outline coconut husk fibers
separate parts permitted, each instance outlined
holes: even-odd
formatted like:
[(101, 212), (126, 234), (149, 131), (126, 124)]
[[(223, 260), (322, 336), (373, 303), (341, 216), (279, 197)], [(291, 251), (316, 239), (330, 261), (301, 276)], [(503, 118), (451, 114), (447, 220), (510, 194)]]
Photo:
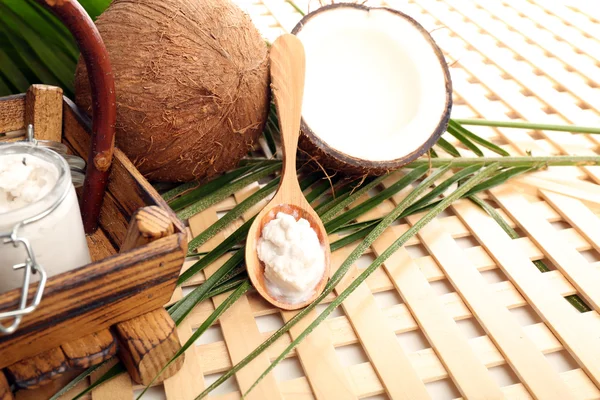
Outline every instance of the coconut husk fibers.
[[(109, 52), (115, 78), (117, 105), (116, 145), (126, 153), (143, 175), (151, 180), (168, 181), (202, 180), (234, 167), (251, 148), (263, 129), (269, 111), (269, 88), (268, 51), (265, 43), (247, 15), (228, 0), (115, 0), (97, 20), (96, 24)], [(90, 90), (84, 63), (80, 59), (75, 76), (76, 102), (84, 110), (91, 114)]]

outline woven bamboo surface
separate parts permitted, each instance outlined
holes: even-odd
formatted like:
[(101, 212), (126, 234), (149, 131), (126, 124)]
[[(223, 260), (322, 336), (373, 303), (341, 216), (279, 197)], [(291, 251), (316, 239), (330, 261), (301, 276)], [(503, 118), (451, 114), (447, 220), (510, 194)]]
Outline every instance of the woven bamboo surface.
[[(486, 194), (488, 199), (523, 237), (511, 240), (493, 220), (468, 201), (458, 202), (424, 229), (390, 259), (251, 393), (248, 399), (331, 399), (364, 398), (420, 399), (425, 398), (600, 399), (600, 167), (556, 167), (519, 178)], [(396, 8), (416, 18), (434, 37), (450, 62), (454, 88), (454, 117), (563, 123), (597, 126), (600, 119), (600, 9), (587, 2), (496, 0), (390, 0), (375, 4)], [(189, 400), (263, 341), (294, 314), (275, 309), (253, 293), (240, 299), (187, 353), (183, 371), (150, 391), (149, 399)], [(600, 154), (600, 136), (552, 132), (473, 127), (475, 131), (514, 154)], [(292, 29), (301, 16), (292, 6), (280, 0), (238, 0), (269, 41)], [(303, 322), (210, 396), (215, 399), (238, 399), (272, 359), (307, 325)], [(260, 186), (256, 183), (188, 221), (191, 233), (196, 235)], [(356, 264), (336, 292), (343, 290), (351, 279), (416, 219), (411, 218), (389, 229)], [(125, 375), (92, 392), (93, 400), (131, 399), (136, 389)], [(221, 295), (196, 307), (178, 329), (184, 342), (225, 297)], [(594, 311), (580, 313), (563, 298), (578, 293)], [(370, 219), (386, 214), (402, 193), (361, 218)], [(241, 224), (241, 220), (199, 249), (210, 250)], [(352, 248), (343, 248), (332, 255), (333, 270), (344, 260)], [(530, 261), (543, 259), (552, 270), (542, 274)], [(206, 277), (200, 272), (189, 285), (201, 284)], [(204, 272), (210, 274), (225, 261), (226, 256)], [(310, 5), (299, 0), (296, 4), (305, 11)], [(249, 211), (246, 218), (256, 213), (263, 203)], [(465, 156), (470, 152), (454, 143)], [(182, 298), (180, 288), (174, 298)]]

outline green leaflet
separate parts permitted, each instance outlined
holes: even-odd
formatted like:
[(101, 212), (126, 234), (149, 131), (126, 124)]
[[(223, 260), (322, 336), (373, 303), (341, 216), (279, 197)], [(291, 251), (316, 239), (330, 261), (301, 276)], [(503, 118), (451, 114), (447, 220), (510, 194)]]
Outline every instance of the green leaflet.
[(218, 282), (223, 277), (244, 261), (244, 250), (242, 249), (234, 253), (232, 257), (227, 260), (223, 266), (216, 271), (201, 285), (197, 287), (190, 293), (170, 308), (169, 313), (177, 325), (185, 318), (185, 317), (198, 303), (207, 298), (210, 291)]
[(424, 165), (428, 165), (432, 167), (438, 167), (448, 165), (452, 167), (466, 167), (474, 165), (484, 166), (497, 163), (500, 167), (518, 167), (541, 168), (549, 166), (577, 166), (596, 165), (600, 164), (600, 156), (544, 156), (540, 157), (526, 156), (511, 156), (509, 157), (482, 157), (472, 158), (468, 157), (446, 158), (433, 158), (429, 160), (421, 159), (412, 162), (405, 167), (410, 168), (415, 168)]
[[(121, 374), (126, 372), (125, 366), (120, 362), (118, 362), (92, 384), (72, 399), (74, 400), (79, 399), (97, 387)], [(86, 372), (90, 370), (88, 369)]]
[(437, 142), (436, 145), (454, 157), (459, 157), (461, 156), (457, 149), (449, 142), (442, 137), (440, 137)]
[(278, 176), (262, 188), (250, 196), (240, 203), (233, 209), (227, 213), (208, 228), (189, 242), (188, 248), (195, 249), (203, 245), (207, 241), (235, 220), (240, 217), (253, 206), (265, 198), (274, 191), (279, 183), (280, 179)]
[(483, 138), (473, 133), (464, 127), (454, 120), (451, 119), (449, 122), (449, 126), (461, 133), (462, 135), (476, 143), (502, 156), (510, 156), (510, 154), (506, 151), (495, 144), (486, 140)]
[(420, 176), (426, 171), (422, 168), (417, 168), (403, 176), (395, 183), (381, 192), (365, 201), (356, 207), (352, 208), (336, 218), (324, 224), (328, 233), (334, 232), (341, 227), (367, 211), (372, 209), (382, 202), (406, 187), (415, 180), (415, 176)]
[(546, 124), (526, 122), (502, 121), (469, 119), (454, 119), (455, 122), (464, 125), (483, 126), (498, 127), (513, 128), (533, 130), (540, 130), (555, 131), (579, 133), (600, 134), (600, 128), (596, 127), (588, 127), (572, 125), (568, 125)]
[(453, 136), (469, 149), (475, 153), (475, 155), (480, 156), (478, 157), (483, 157), (483, 152), (469, 139), (457, 129), (455, 129), (452, 125), (448, 125), (448, 133), (449, 133)]
[(278, 164), (272, 165), (252, 173), (218, 189), (188, 206), (177, 213), (177, 217), (183, 220), (185, 220), (201, 212), (252, 183), (276, 172), (282, 167)]

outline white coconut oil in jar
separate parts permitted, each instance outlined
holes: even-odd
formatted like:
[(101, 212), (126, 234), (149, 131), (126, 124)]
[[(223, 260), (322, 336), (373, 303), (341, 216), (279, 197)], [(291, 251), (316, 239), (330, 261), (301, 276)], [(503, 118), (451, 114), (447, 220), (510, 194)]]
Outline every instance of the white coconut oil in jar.
[[(53, 151), (30, 144), (19, 144), (0, 145), (0, 233), (12, 232), (17, 225), (16, 237), (28, 239), (37, 263), (43, 267), (49, 277), (62, 273), (87, 264), (91, 261), (84, 231), (75, 189), (72, 183), (69, 165), (65, 159)], [(23, 270), (13, 270), (13, 266), (24, 263), (27, 258), (27, 253), (22, 244), (15, 246), (11, 243), (4, 243), (0, 238), (0, 293), (23, 286)]]

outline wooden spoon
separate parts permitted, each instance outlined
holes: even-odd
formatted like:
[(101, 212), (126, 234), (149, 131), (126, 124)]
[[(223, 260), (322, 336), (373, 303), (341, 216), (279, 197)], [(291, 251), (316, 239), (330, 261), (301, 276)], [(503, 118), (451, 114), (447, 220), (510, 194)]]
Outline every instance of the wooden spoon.
[[(299, 185), (296, 169), (296, 154), (299, 135), (305, 70), (305, 57), (303, 45), (295, 35), (285, 34), (276, 40), (270, 50), (270, 63), (271, 85), (278, 114), (283, 150), (283, 163), (282, 178), (277, 192), (274, 197), (257, 216), (249, 231), (246, 243), (245, 257), (248, 274), (256, 290), (270, 303), (282, 309), (291, 310), (302, 308), (312, 302), (323, 290), (329, 277), (330, 261), (330, 249), (326, 231), (320, 218), (306, 200)], [(303, 218), (309, 222), (311, 227), (316, 233), (324, 251), (325, 263), (324, 273), (309, 299), (300, 303), (291, 304), (284, 298), (273, 296), (266, 287), (264, 273), (264, 265), (259, 259), (257, 253), (257, 245), (264, 226), (274, 218), (279, 211), (294, 216), (296, 220)]]

